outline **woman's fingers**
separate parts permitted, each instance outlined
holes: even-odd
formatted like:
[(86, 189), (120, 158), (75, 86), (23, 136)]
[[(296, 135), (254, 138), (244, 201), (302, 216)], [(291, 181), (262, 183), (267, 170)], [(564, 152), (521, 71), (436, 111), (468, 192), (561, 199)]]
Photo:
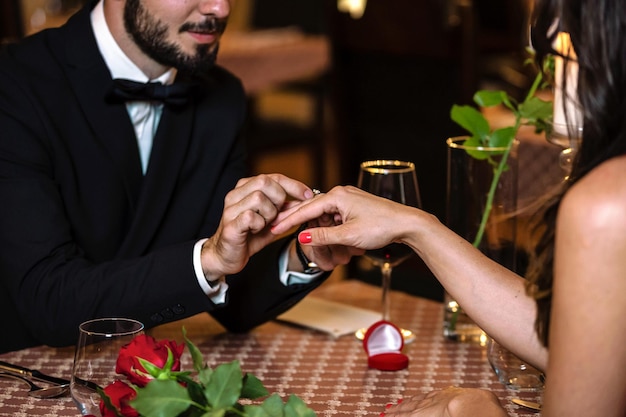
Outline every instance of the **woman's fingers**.
[(342, 219), (339, 209), (334, 202), (335, 198), (333, 194), (328, 193), (319, 195), (314, 198), (291, 205), (279, 213), (273, 224), (272, 232), (276, 234), (280, 234), (285, 232), (295, 226), (297, 226), (306, 222), (326, 216), (332, 217), (334, 223), (340, 223)]

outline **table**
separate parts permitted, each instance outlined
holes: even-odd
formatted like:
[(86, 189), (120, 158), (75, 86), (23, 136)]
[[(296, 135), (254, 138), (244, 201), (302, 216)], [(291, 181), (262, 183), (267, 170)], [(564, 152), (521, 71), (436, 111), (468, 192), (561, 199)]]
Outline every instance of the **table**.
[(325, 36), (313, 35), (307, 35), (296, 29), (290, 28), (272, 29), (245, 31), (226, 31), (220, 43), (220, 48), (217, 58), (217, 63), (229, 70), (240, 78), (248, 95), (253, 95), (290, 82), (299, 81), (324, 74), (330, 67), (330, 48), (329, 41)]
[[(261, 379), (270, 392), (276, 392), (285, 397), (292, 393), (298, 395), (321, 416), (378, 416), (387, 403), (450, 385), (486, 388), (495, 392), (511, 416), (532, 416), (538, 414), (509, 403), (511, 398), (518, 397), (536, 401), (541, 399), (536, 393), (521, 393), (505, 389), (498, 381), (486, 360), (486, 348), (475, 344), (466, 344), (444, 340), (441, 334), (443, 306), (437, 302), (394, 291), (392, 295), (392, 316), (397, 324), (414, 330), (418, 338), (402, 350), (410, 359), (409, 368), (395, 373), (368, 369), (365, 354), (361, 344), (351, 335), (335, 338), (326, 334), (280, 322), (269, 322), (246, 334), (229, 334), (209, 316), (204, 314), (155, 328), (151, 332), (157, 339), (166, 338), (181, 340), (181, 326), (184, 325), (190, 338), (201, 350), (210, 366), (238, 359), (244, 372), (250, 372)], [(0, 378), (0, 416), (78, 416), (77, 410), (69, 397), (44, 400), (27, 397), (25, 385)], [(73, 348), (37, 347), (0, 355), (1, 360), (40, 370), (51, 375), (69, 378), (73, 359)], [(380, 288), (355, 280), (342, 280), (323, 285), (310, 295), (378, 311), (380, 302)], [(186, 352), (183, 357), (183, 369), (191, 369), (189, 356)]]

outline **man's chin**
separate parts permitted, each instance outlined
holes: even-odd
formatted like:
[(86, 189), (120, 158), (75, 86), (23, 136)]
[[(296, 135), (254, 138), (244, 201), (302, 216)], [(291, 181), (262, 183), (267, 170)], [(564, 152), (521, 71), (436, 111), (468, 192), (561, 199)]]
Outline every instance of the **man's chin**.
[(199, 76), (208, 75), (208, 72), (215, 66), (216, 58), (215, 54), (212, 54), (208, 56), (202, 56), (202, 58), (189, 59), (174, 65), (180, 72), (188, 74), (194, 76)]
[(184, 41), (179, 40), (178, 45), (179, 52), (190, 59), (199, 59), (210, 54), (215, 54), (219, 47), (219, 41), (213, 36), (211, 42), (205, 41), (209, 38), (202, 38), (200, 35), (196, 36), (190, 33), (186, 33)]

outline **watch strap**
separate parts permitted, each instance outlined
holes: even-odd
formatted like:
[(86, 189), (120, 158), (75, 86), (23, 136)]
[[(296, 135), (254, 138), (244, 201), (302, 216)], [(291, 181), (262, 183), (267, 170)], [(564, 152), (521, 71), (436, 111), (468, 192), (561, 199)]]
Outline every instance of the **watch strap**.
[(321, 270), (316, 263), (308, 259), (308, 258), (303, 251), (298, 239), (298, 236), (300, 232), (306, 229), (307, 225), (305, 223), (299, 227), (295, 234), (295, 248), (297, 256), (302, 265), (305, 274), (315, 274), (321, 272)]

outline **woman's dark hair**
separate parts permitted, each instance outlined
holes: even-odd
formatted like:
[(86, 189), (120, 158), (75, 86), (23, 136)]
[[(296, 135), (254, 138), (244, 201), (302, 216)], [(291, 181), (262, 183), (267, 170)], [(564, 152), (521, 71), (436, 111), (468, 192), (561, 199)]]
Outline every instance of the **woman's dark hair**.
[[(537, 53), (537, 61), (542, 62), (546, 54), (559, 54), (551, 48), (558, 32), (568, 32), (578, 60), (578, 98), (583, 114), (583, 137), (570, 174), (560, 193), (547, 202), (542, 214), (539, 236), (527, 275), (529, 293), (537, 299), (538, 313), (536, 323), (537, 332), (544, 345), (548, 344), (554, 259), (554, 242), (557, 211), (563, 194), (580, 179), (601, 163), (613, 157), (626, 153), (626, 2), (622, 0), (538, 0), (533, 11), (532, 28), (532, 41)], [(567, 69), (563, 73), (564, 80)]]

